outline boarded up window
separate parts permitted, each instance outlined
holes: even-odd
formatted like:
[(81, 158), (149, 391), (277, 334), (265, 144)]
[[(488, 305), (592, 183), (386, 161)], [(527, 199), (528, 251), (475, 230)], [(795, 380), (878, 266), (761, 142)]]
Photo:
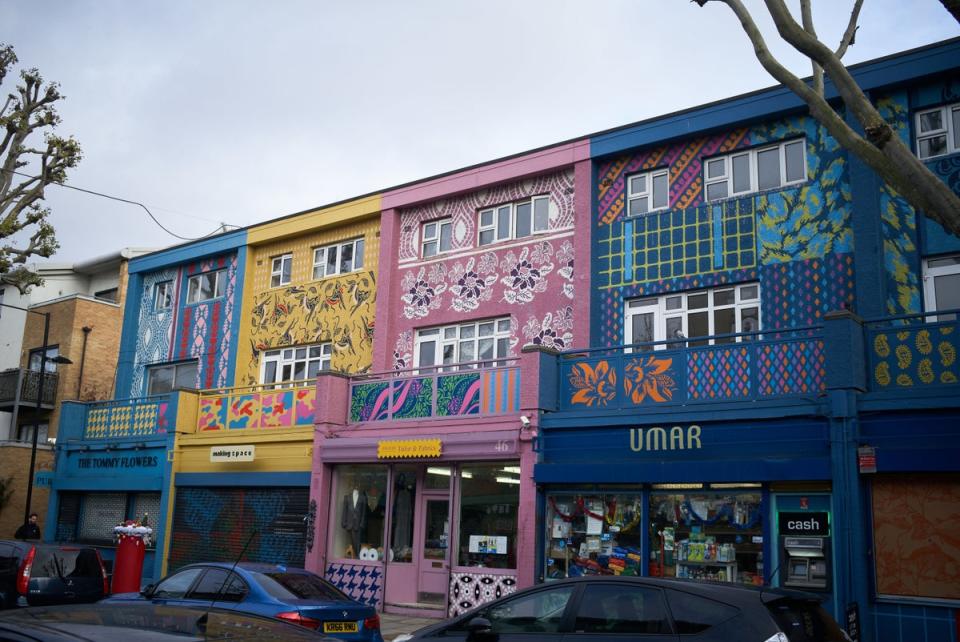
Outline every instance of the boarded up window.
[(947, 599), (960, 599), (960, 541), (957, 534), (957, 526), (960, 522), (960, 475), (902, 475), (876, 478), (872, 485), (872, 510), (873, 514), (877, 593), (881, 595)]

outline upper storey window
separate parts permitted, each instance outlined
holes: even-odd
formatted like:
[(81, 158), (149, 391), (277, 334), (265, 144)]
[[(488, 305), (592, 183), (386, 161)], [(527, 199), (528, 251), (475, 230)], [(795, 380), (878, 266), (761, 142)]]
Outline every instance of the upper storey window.
[(916, 114), (917, 154), (921, 160), (952, 153), (960, 152), (960, 104), (954, 104), (920, 112)]
[(490, 359), (507, 357), (509, 351), (511, 334), (511, 321), (509, 317), (418, 330), (415, 339), (415, 352), (418, 367), (428, 369), (466, 363), (461, 369), (478, 367), (477, 361), (484, 360), (483, 366), (500, 365), (500, 362), (486, 361)]
[[(926, 307), (928, 311), (960, 309), (960, 254), (927, 259), (924, 263), (923, 270), (924, 292)], [(939, 315), (938, 321), (955, 320), (955, 314)]]
[(538, 196), (527, 200), (506, 204), (491, 208), (480, 210), (479, 215), (479, 245), (486, 245), (499, 241), (522, 238), (535, 233), (547, 231), (549, 222), (549, 196)]
[(293, 257), (290, 253), (279, 256), (273, 257), (271, 265), (271, 287), (276, 287), (289, 284), (291, 280), (292, 264)]
[(154, 311), (160, 311), (167, 310), (172, 307), (173, 299), (173, 281), (165, 281), (156, 284), (154, 287)]
[(361, 238), (322, 247), (314, 248), (314, 255), (313, 277), (315, 280), (339, 274), (343, 274), (363, 269), (364, 263), (364, 239)]
[(225, 292), (226, 280), (226, 270), (221, 269), (189, 277), (188, 284), (187, 304), (198, 303), (223, 296)]
[(708, 159), (704, 163), (704, 177), (706, 201), (714, 201), (754, 192), (774, 189), (804, 182), (807, 178), (805, 152), (806, 145), (805, 139), (801, 138), (776, 145), (748, 150)]
[(452, 221), (449, 217), (444, 219), (427, 222), (422, 225), (422, 254), (423, 258), (427, 258), (451, 250), (451, 241)]
[(628, 178), (628, 216), (636, 216), (659, 210), (669, 208), (669, 177), (667, 168), (634, 175)]

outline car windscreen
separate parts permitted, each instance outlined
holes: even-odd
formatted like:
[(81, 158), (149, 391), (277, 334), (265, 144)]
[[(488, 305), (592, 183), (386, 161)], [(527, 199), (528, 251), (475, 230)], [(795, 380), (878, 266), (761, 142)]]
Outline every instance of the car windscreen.
[(781, 599), (767, 604), (768, 609), (782, 632), (787, 635), (790, 642), (844, 642), (848, 639), (839, 626), (827, 612), (818, 604), (812, 601), (791, 599)]
[(252, 574), (262, 588), (273, 597), (281, 601), (299, 599), (325, 601), (350, 601), (350, 599), (340, 591), (317, 576), (305, 573), (271, 572), (265, 573), (253, 572)]
[(91, 548), (59, 547), (38, 547), (31, 569), (31, 578), (93, 578), (98, 579), (102, 577), (100, 564), (95, 550)]

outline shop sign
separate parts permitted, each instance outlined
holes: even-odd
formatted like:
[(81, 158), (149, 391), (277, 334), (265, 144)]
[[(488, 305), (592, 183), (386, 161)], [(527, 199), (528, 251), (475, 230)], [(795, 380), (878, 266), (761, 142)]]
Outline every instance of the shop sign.
[(870, 446), (862, 446), (858, 448), (858, 457), (859, 473), (877, 473), (877, 466), (875, 448)]
[(701, 438), (702, 428), (698, 425), (691, 425), (684, 427), (679, 425), (667, 428), (659, 426), (654, 426), (639, 428), (633, 428), (629, 430), (629, 442), (630, 450), (635, 452), (698, 450), (702, 448)]
[(80, 469), (127, 469), (152, 468), (158, 466), (158, 457), (151, 455), (125, 455), (123, 456), (89, 457), (78, 457), (76, 466)]
[(255, 445), (239, 445), (237, 446), (222, 446), (212, 447), (210, 453), (210, 463), (216, 463), (251, 462), (255, 461)]
[(780, 535), (787, 536), (826, 536), (830, 535), (829, 516), (828, 512), (778, 512), (778, 522)]
[(54, 476), (53, 471), (39, 471), (35, 473), (34, 484), (35, 487), (42, 487), (51, 488)]
[(419, 439), (415, 440), (378, 440), (377, 459), (428, 458), (440, 457), (442, 453), (442, 441), (438, 439)]

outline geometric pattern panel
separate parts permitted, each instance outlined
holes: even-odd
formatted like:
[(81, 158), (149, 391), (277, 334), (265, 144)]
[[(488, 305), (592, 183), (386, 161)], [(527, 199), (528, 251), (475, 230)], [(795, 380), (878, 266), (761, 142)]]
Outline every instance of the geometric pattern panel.
[(758, 365), (759, 396), (763, 397), (780, 396), (794, 394), (820, 393), (825, 389), (825, 358), (822, 339), (801, 339), (774, 343), (764, 343), (759, 346)]
[(952, 321), (909, 328), (900, 328), (881, 330), (869, 328), (867, 336), (870, 359), (870, 374), (871, 388), (875, 390), (894, 388), (908, 388), (955, 385), (960, 381), (960, 364), (957, 359), (958, 339), (957, 322)]
[(482, 371), (481, 382), (479, 412), (483, 414), (500, 414), (517, 412), (519, 408), (520, 386), (520, 368), (499, 368), (495, 369)]
[(379, 608), (382, 597), (383, 579), (383, 574), (381, 566), (353, 564), (347, 563), (332, 563), (327, 566), (325, 578), (352, 599), (367, 605)]
[(807, 327), (821, 324), (823, 316), (826, 312), (854, 308), (855, 285), (852, 253), (826, 255), (822, 258), (767, 264), (760, 268), (763, 327), (769, 328), (792, 328)]
[(690, 399), (727, 399), (750, 396), (751, 354), (747, 347), (726, 347), (691, 351), (688, 355), (688, 368), (687, 373), (688, 395)]
[(517, 588), (517, 578), (512, 575), (498, 575), (474, 573), (459, 573), (453, 572), (450, 578), (450, 599), (448, 617), (455, 617), (471, 609), (515, 592)]
[(89, 439), (134, 437), (165, 433), (168, 427), (169, 401), (160, 401), (154, 398), (147, 402), (123, 401), (89, 403), (83, 438)]
[(199, 412), (198, 429), (202, 431), (268, 428), (289, 428), (313, 425), (316, 405), (316, 388), (312, 386), (277, 391), (263, 390), (237, 389), (226, 394), (210, 395), (202, 395), (199, 402)]

